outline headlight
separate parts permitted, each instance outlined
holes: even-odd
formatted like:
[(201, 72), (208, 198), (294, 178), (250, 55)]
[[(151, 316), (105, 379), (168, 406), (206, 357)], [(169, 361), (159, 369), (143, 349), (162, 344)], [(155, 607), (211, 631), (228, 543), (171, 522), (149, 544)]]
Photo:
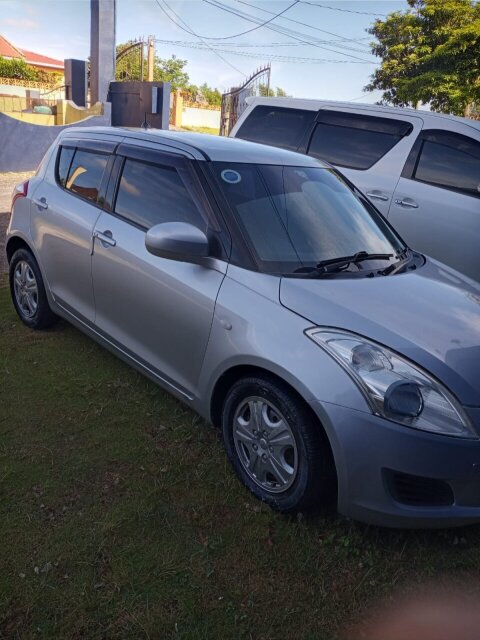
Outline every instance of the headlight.
[(476, 438), (477, 436), (472, 427), (460, 404), (445, 387), (427, 373), (394, 352), (363, 337), (333, 329), (323, 329), (314, 327), (305, 332), (308, 336), (337, 360), (351, 376), (365, 395), (374, 413), (395, 422), (418, 429), (441, 434), (466, 438)]

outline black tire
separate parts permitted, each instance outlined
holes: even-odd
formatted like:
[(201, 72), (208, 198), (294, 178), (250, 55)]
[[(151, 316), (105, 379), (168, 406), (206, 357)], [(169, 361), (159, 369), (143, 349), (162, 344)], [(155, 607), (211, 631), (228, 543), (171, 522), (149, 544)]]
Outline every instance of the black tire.
[[(330, 445), (322, 427), (308, 405), (285, 384), (273, 377), (260, 374), (237, 381), (230, 390), (225, 399), (222, 412), (222, 427), (224, 443), (228, 458), (242, 482), (256, 497), (269, 505), (272, 509), (289, 514), (318, 511), (326, 507), (333, 508), (336, 503), (336, 472)], [(271, 468), (271, 461), (266, 458), (275, 457), (276, 470), (281, 456), (277, 455), (279, 444), (269, 447), (268, 436), (259, 440), (245, 443), (239, 440), (238, 429), (239, 421), (248, 426), (248, 436), (252, 431), (250, 410), (245, 401), (252, 398), (260, 398), (251, 401), (262, 414), (262, 423), (265, 410), (268, 419), (283, 427), (285, 422), (274, 422), (282, 419), (288, 423), (289, 434), (283, 428), (284, 438), (289, 438), (282, 454), (282, 465), (295, 471), (288, 474), (282, 469), (282, 475), (290, 477), (284, 485), (265, 468)], [(250, 455), (256, 456), (252, 449), (256, 444), (256, 451), (263, 449), (262, 458), (264, 462), (256, 480), (244, 465), (251, 462)], [(271, 436), (272, 443), (280, 438)], [(272, 487), (266, 487), (264, 482), (269, 482)], [(294, 444), (290, 447), (292, 436)], [(264, 478), (263, 487), (260, 478)]]
[[(58, 319), (50, 308), (40, 270), (36, 261), (32, 254), (29, 250), (23, 248), (17, 250), (13, 255), (9, 267), (9, 278), (10, 290), (13, 304), (18, 315), (24, 324), (30, 328), (38, 330), (46, 329), (53, 325)], [(31, 302), (32, 308), (28, 310), (26, 304), (22, 305), (16, 292), (15, 277), (16, 271), (22, 267), (26, 263), (31, 271), (26, 272), (34, 277), (36, 286), (36, 294), (31, 298), (35, 302)]]

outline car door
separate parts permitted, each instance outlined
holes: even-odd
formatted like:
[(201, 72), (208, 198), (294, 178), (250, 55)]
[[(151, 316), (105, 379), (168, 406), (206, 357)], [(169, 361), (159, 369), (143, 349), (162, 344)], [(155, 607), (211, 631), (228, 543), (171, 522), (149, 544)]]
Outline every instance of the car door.
[(84, 320), (93, 322), (95, 313), (91, 272), (91, 255), (92, 235), (95, 223), (101, 211), (101, 195), (108, 177), (111, 154), (117, 143), (115, 140), (97, 140), (82, 138), (64, 138), (53, 155), (43, 181), (36, 187), (32, 201), (31, 233), (50, 290), (57, 304), (67, 311)]
[(330, 106), (324, 106), (317, 113), (315, 126), (305, 150), (307, 154), (329, 162), (335, 166), (362, 191), (386, 217), (395, 187), (407, 157), (423, 124), (423, 120), (418, 116), (407, 114), (403, 116), (364, 109)]
[(475, 279), (480, 281), (480, 134), (465, 135), (464, 128), (462, 133), (444, 130), (430, 129), (422, 131), (408, 159), (396, 188), (388, 219), (412, 247), (445, 263)]
[(184, 157), (124, 144), (118, 148), (113, 174), (118, 174), (114, 195), (110, 196), (110, 186), (107, 199), (111, 211), (103, 211), (94, 228), (93, 278), (96, 307), (96, 326), (103, 335), (174, 391), (189, 398), (193, 398), (210, 332), (216, 299), (226, 270), (226, 260), (213, 258), (209, 267), (166, 259), (149, 254), (145, 245), (146, 232), (150, 227), (163, 222), (181, 221), (193, 224), (208, 233), (215, 233), (216, 225), (212, 211), (208, 210), (198, 178), (189, 161)]

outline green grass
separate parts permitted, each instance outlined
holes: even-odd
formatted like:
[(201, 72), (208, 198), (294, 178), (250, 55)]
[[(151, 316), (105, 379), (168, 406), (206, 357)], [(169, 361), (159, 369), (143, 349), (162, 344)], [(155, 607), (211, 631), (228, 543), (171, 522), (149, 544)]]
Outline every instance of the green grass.
[(228, 465), (217, 433), (183, 406), (66, 323), (59, 323), (52, 331), (36, 333), (25, 328), (15, 315), (5, 286), (0, 291), (0, 638), (177, 639), (334, 639), (345, 624), (360, 619), (372, 602), (425, 580), (460, 582), (480, 570), (480, 528), (433, 532), (399, 532), (366, 527), (337, 518), (287, 519), (260, 504), (238, 483)]
[(219, 129), (215, 128), (206, 127), (188, 126), (183, 126), (182, 124), (182, 129), (188, 131), (203, 133), (215, 135), (219, 135)]

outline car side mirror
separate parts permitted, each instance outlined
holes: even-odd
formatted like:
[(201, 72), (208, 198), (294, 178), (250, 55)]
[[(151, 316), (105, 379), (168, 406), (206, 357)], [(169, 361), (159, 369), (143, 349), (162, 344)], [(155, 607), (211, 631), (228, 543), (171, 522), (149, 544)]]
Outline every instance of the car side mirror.
[(147, 251), (152, 254), (163, 258), (185, 262), (194, 263), (202, 262), (202, 259), (209, 256), (209, 242), (205, 233), (195, 226), (188, 223), (180, 222), (164, 222), (156, 225), (150, 228), (146, 234), (145, 243)]

